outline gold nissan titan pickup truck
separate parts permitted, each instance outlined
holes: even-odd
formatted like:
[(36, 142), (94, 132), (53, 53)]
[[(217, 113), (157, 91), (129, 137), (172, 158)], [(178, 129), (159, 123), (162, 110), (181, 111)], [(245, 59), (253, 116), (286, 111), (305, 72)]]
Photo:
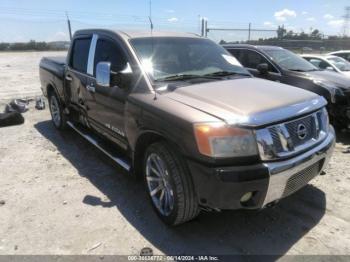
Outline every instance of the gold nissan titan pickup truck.
[(323, 171), (332, 153), (335, 140), (334, 128), (329, 123), (325, 99), (314, 93), (279, 83), (255, 78), (233, 57), (223, 48), (210, 40), (190, 34), (161, 32), (133, 32), (101, 30), (83, 30), (75, 33), (67, 58), (42, 58), (40, 65), (40, 76), (43, 93), (48, 97), (53, 124), (59, 129), (69, 126), (100, 149), (129, 173), (144, 177), (145, 186), (154, 209), (165, 224), (176, 225), (191, 220), (199, 214), (200, 210), (249, 209), (260, 209), (297, 191)]

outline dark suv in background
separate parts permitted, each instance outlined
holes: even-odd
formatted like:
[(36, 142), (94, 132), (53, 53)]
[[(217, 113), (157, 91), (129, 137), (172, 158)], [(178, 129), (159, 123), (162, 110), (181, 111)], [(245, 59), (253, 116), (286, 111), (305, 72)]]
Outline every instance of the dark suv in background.
[(313, 65), (299, 56), (288, 50), (274, 46), (261, 46), (230, 44), (232, 45), (223, 45), (227, 50), (238, 59), (241, 64), (245, 67), (256, 77), (262, 78), (291, 85), (311, 91), (323, 96), (328, 102), (328, 109), (334, 125), (350, 127), (350, 80), (336, 73), (318, 69)]

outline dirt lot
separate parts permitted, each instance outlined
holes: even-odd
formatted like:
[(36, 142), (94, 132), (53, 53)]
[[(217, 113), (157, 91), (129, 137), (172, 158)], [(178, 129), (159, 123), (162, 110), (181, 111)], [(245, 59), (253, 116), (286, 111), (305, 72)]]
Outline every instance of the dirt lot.
[[(146, 197), (142, 183), (135, 180), (112, 163), (100, 152), (71, 130), (61, 133), (55, 130), (51, 124), (48, 110), (39, 111), (32, 108), (24, 114), (26, 121), (22, 126), (0, 128), (0, 254), (138, 254), (143, 247), (151, 247), (156, 254), (274, 254), (282, 256), (286, 254), (350, 254), (350, 154), (346, 152), (350, 144), (350, 134), (339, 133), (337, 146), (326, 175), (316, 178), (311, 184), (292, 196), (280, 202), (276, 207), (259, 211), (229, 211), (218, 213), (205, 213), (190, 223), (174, 228), (166, 227), (155, 215)], [(4, 108), (0, 102), (0, 112)]]
[(41, 94), (40, 88), (39, 75), (39, 67), (38, 67), (40, 60), (43, 56), (65, 56), (66, 52), (0, 52), (0, 100), (7, 99), (23, 97), (31, 97), (36, 96)]

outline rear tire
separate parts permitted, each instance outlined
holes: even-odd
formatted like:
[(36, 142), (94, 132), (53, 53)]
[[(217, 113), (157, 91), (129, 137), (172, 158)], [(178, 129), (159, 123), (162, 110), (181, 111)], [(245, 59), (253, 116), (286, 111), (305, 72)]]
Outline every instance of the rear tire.
[(65, 129), (66, 125), (66, 117), (64, 113), (63, 114), (63, 109), (60, 101), (56, 93), (54, 91), (50, 93), (48, 98), (49, 102), (49, 106), (53, 124), (57, 129), (61, 130)]
[(153, 206), (159, 217), (167, 224), (172, 226), (181, 224), (193, 219), (199, 214), (199, 208), (197, 199), (191, 176), (181, 156), (172, 150), (168, 144), (163, 142), (158, 142), (149, 146), (145, 154), (143, 168), (144, 177), (147, 190)]

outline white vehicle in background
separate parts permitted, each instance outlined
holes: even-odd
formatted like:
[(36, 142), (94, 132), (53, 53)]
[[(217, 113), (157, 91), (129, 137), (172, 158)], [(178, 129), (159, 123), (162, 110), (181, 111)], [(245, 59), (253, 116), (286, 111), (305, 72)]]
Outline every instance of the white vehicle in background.
[(350, 62), (340, 57), (332, 55), (301, 55), (302, 57), (311, 63), (318, 68), (323, 70), (327, 70), (335, 72), (340, 73), (348, 77), (350, 77)]
[(348, 61), (349, 63), (350, 61), (350, 50), (342, 50), (340, 51), (332, 52), (327, 55), (330, 55), (337, 56), (342, 58)]

